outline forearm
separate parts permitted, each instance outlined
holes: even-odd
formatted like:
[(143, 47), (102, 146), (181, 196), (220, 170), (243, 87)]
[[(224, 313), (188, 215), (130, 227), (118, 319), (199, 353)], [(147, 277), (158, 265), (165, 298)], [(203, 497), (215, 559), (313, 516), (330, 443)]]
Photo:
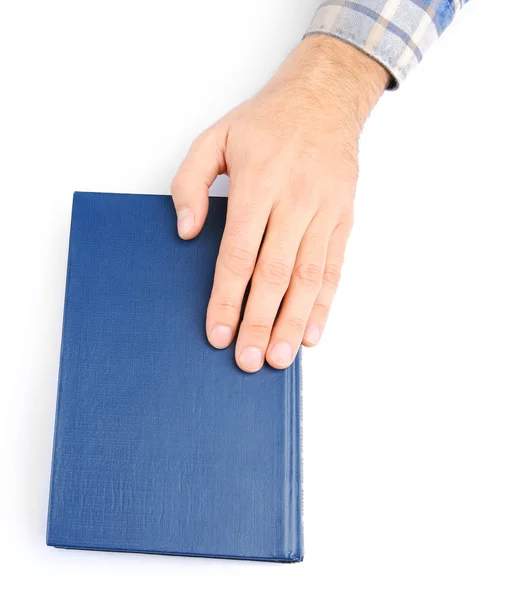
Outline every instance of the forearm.
[(392, 76), (390, 87), (397, 87), (420, 61), (427, 50), (449, 25), (458, 11), (469, 0), (329, 0), (321, 4), (306, 34), (325, 34), (341, 39), (358, 48), (376, 60), (387, 69)]

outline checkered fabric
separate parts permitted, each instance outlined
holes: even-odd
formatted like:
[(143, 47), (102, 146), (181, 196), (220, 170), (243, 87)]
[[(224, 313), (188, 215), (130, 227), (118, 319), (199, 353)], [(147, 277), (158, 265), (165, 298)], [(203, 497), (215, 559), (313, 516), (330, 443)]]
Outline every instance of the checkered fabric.
[(394, 78), (392, 87), (397, 87), (420, 61), (426, 51), (451, 22), (455, 15), (468, 0), (330, 0), (322, 3), (305, 35), (326, 34), (337, 37), (359, 48), (385, 66)]

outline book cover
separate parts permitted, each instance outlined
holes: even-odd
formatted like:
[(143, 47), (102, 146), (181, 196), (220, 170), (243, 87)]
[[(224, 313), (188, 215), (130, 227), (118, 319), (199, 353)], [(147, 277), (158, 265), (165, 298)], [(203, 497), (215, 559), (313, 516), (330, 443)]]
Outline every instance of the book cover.
[(176, 234), (176, 217), (170, 196), (76, 193), (73, 202), (48, 520), (47, 544), (56, 547), (295, 562), (303, 559), (301, 509), (301, 411), (300, 354), (290, 368), (279, 372), (266, 365), (256, 374), (246, 374), (235, 365), (233, 347), (219, 352), (208, 344), (205, 334), (205, 316), (226, 214), (226, 198), (212, 198), (208, 219), (202, 232), (195, 240), (183, 242)]

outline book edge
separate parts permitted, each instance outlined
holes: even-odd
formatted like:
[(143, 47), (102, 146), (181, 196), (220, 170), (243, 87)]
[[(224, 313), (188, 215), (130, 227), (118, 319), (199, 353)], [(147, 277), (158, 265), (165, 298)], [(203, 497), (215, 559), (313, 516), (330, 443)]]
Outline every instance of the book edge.
[(291, 559), (297, 561), (302, 561), (304, 556), (303, 547), (302, 502), (302, 392), (301, 379), (302, 354), (300, 350), (292, 366), (286, 370), (286, 392), (285, 396), (286, 408), (285, 441), (287, 450), (286, 457), (286, 485), (284, 503), (284, 554)]
[(296, 556), (261, 556), (216, 554), (198, 553), (191, 553), (176, 551), (169, 551), (147, 550), (142, 549), (136, 550), (125, 548), (106, 548), (97, 546), (76, 546), (47, 541), (47, 545), (56, 549), (90, 551), (131, 553), (138, 554), (150, 554), (173, 557), (185, 557), (206, 558), (230, 560), (239, 560), (263, 562), (269, 562), (285, 564), (293, 564), (301, 562), (304, 558)]

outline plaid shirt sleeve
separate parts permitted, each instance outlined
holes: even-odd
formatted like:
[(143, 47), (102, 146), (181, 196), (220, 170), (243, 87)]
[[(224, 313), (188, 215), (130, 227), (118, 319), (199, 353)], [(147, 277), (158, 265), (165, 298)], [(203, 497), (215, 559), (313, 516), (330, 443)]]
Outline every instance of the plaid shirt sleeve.
[(468, 0), (330, 0), (322, 3), (305, 35), (326, 34), (337, 37), (357, 47), (381, 63), (393, 75), (393, 82), (390, 87), (396, 88), (406, 78), (408, 74), (421, 60), (426, 51), (452, 21), (455, 15)]

